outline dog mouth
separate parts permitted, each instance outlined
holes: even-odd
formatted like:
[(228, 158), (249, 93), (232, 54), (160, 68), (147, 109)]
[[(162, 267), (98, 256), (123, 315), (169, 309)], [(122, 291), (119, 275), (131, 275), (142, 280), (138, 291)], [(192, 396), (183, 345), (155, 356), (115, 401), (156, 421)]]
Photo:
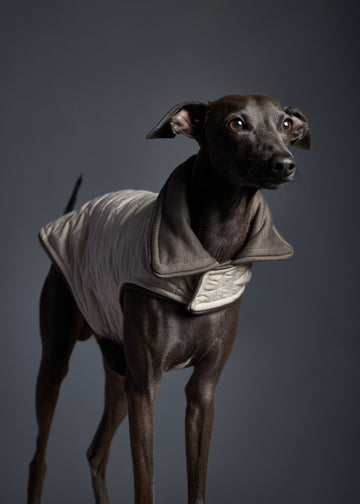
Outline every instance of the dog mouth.
[(250, 169), (247, 174), (245, 178), (249, 186), (256, 187), (259, 189), (277, 189), (286, 184), (293, 181), (295, 174), (295, 170), (292, 170), (291, 173), (287, 173), (279, 174), (268, 172), (268, 169), (264, 174), (264, 170), (258, 170)]
[(287, 183), (288, 182), (281, 182), (273, 183), (270, 182), (262, 184), (261, 188), (264, 189), (274, 190), (278, 189)]
[(278, 178), (275, 180), (269, 180), (263, 181), (263, 188), (268, 189), (277, 189), (288, 183), (292, 182), (294, 178), (294, 174), (289, 175), (284, 177)]
[(293, 174), (283, 177), (271, 177), (267, 178), (247, 177), (247, 185), (261, 189), (266, 189), (275, 190), (279, 188), (288, 183), (292, 182), (295, 174)]

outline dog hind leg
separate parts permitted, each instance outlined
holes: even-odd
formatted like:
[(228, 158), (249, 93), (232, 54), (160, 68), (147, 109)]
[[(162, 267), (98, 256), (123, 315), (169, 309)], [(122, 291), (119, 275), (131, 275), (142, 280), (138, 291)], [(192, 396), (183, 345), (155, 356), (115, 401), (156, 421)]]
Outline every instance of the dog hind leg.
[(38, 434), (35, 453), (30, 465), (28, 488), (28, 504), (40, 504), (42, 489), (46, 470), (45, 456), (48, 438), (61, 384), (67, 373), (69, 360), (74, 346), (77, 339), (85, 339), (85, 332), (90, 336), (91, 332), (79, 311), (68, 287), (62, 275), (53, 265), (46, 279), (42, 292), (40, 303), (40, 326), (42, 342), (42, 357), (37, 380), (36, 393), (36, 415), (38, 426)]
[(127, 398), (125, 390), (125, 378), (119, 374), (111, 370), (104, 358), (105, 380), (105, 404), (102, 418), (93, 440), (88, 450), (87, 455), (91, 469), (92, 484), (97, 504), (108, 504), (109, 502), (106, 486), (105, 475), (106, 467), (110, 451), (110, 447), (112, 439), (119, 425), (126, 416), (128, 409)]

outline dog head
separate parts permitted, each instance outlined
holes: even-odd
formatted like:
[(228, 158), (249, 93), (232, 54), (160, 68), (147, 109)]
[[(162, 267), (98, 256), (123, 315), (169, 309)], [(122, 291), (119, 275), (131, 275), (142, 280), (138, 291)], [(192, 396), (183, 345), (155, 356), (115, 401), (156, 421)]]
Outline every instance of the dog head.
[(311, 146), (311, 135), (307, 118), (298, 110), (291, 107), (284, 107), (275, 99), (261, 95), (229, 95), (212, 102), (187, 102), (179, 104), (171, 109), (148, 134), (146, 138), (172, 138), (179, 134), (183, 134), (198, 141), (202, 154), (207, 156), (211, 167), (234, 184), (261, 188), (276, 188), (293, 179), (295, 172), (295, 161), (289, 149), (290, 145), (309, 150)]

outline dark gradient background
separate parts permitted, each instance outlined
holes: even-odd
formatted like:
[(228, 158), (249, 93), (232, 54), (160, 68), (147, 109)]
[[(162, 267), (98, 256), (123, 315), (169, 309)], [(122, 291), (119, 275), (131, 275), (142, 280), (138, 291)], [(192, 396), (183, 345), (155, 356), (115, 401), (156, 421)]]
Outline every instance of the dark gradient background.
[[(257, 265), (242, 304), (238, 336), (235, 347), (218, 386), (216, 418), (209, 469), (207, 503), (276, 504), (354, 504), (360, 502), (359, 394), (360, 390), (359, 291), (359, 3), (354, 1), (262, 1), (244, 2), (236, 0), (126, 2), (1, 1), (1, 235), (1, 415), (0, 500), (5, 504), (24, 503), (28, 466), (35, 444), (34, 388), (41, 350), (38, 328), (38, 298), (49, 263), (36, 238), (40, 226), (61, 214), (77, 176), (85, 174), (79, 204), (102, 193), (124, 188), (142, 188), (158, 191), (171, 171), (198, 148), (190, 139), (148, 141), (144, 136), (170, 107), (187, 99), (212, 100), (230, 92), (271, 94), (284, 104), (298, 106), (310, 119), (313, 135), (313, 151), (295, 151), (299, 175), (294, 183), (275, 192), (265, 191), (278, 229), (295, 247), (295, 256), (289, 261)], [(102, 412), (104, 382), (100, 354), (94, 341), (78, 344), (72, 357), (70, 372), (63, 385), (48, 448), (48, 467), (43, 503), (93, 503), (86, 453)], [(191, 370), (169, 373), (164, 379), (156, 407), (156, 502), (186, 503), (184, 428), (184, 386)], [(132, 477), (127, 422), (123, 423), (114, 441), (108, 469), (108, 485), (112, 503), (132, 503)]]

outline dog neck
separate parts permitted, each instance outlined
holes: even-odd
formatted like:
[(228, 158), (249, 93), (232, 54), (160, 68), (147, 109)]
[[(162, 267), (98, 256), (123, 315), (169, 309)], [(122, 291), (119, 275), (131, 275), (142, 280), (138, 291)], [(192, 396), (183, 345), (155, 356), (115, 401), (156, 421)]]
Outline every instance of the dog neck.
[(191, 223), (191, 227), (208, 253), (221, 263), (234, 258), (244, 245), (249, 230), (252, 213), (252, 207), (251, 203), (258, 189), (236, 185), (227, 180), (211, 165), (207, 153), (201, 149), (196, 159), (188, 194)]

